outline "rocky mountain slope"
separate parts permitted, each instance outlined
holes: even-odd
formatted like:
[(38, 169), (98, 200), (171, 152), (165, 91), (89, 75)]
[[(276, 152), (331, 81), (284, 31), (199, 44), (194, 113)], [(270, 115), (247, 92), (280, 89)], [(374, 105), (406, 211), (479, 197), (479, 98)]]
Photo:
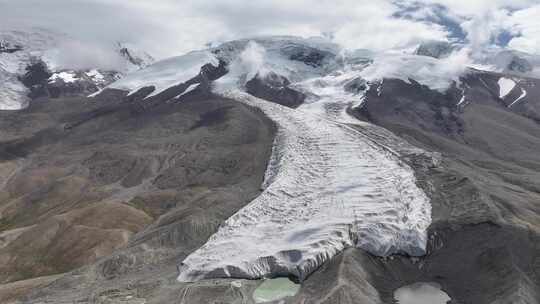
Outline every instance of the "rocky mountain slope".
[(435, 55), (428, 46), (415, 54), (373, 53), (361, 50), (344, 52), (338, 46), (323, 40), (288, 37), (271, 37), (229, 42), (217, 47), (161, 61), (118, 80), (88, 102), (84, 97), (34, 101), (26, 111), (1, 113), (3, 186), (0, 198), (3, 231), (0, 259), (4, 259), (0, 299), (20, 303), (254, 303), (253, 293), (265, 277), (287, 276), (301, 284), (299, 293), (275, 303), (392, 303), (395, 289), (418, 282), (437, 282), (455, 303), (538, 303), (540, 296), (540, 207), (538, 197), (538, 149), (540, 144), (538, 79), (534, 78), (535, 62), (529, 58), (532, 70), (496, 68), (477, 69), (483, 65), (455, 67), (460, 49), (445, 54), (437, 43)]

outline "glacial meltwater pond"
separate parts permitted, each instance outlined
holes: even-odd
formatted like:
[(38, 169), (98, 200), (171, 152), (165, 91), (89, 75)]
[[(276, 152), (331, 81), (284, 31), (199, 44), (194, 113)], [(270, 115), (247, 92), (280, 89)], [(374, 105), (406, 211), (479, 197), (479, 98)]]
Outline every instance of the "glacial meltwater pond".
[(394, 292), (394, 297), (398, 304), (445, 304), (452, 299), (445, 293), (445, 292), (441, 290), (441, 286), (436, 283), (428, 283), (420, 282), (405, 286), (398, 289)]
[(264, 303), (278, 300), (296, 295), (300, 287), (300, 285), (293, 282), (287, 278), (276, 278), (266, 280), (254, 291), (253, 296), (255, 303)]

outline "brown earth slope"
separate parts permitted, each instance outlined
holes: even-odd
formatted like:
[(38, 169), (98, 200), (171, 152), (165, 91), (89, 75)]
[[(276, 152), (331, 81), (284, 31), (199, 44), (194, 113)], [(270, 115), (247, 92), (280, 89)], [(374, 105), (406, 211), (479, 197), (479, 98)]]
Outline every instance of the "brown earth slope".
[[(178, 260), (202, 244), (216, 229), (218, 225), (258, 194), (272, 146), (274, 125), (258, 111), (236, 102), (196, 92), (189, 98), (143, 105), (143, 101), (124, 98), (125, 93), (112, 91), (97, 99), (73, 98), (35, 100), (30, 108), (19, 112), (0, 112), (0, 284), (0, 303), (16, 299), (34, 289), (59, 277), (50, 275), (66, 272), (97, 261), (99, 279), (111, 279), (141, 267), (167, 267), (173, 272)], [(87, 286), (76, 286), (85, 293), (95, 291)], [(127, 253), (110, 256), (122, 248)]]

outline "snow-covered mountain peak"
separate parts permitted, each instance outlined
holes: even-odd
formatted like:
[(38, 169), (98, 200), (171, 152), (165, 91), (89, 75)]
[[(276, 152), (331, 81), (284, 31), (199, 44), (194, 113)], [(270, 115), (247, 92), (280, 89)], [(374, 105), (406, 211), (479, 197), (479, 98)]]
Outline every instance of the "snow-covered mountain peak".
[(139, 50), (135, 46), (127, 44), (111, 45), (110, 46), (90, 45), (67, 35), (42, 29), (32, 29), (21, 30), (0, 31), (0, 110), (16, 110), (26, 107), (31, 98), (45, 95), (53, 97), (57, 97), (63, 94), (88, 94), (98, 90), (116, 80), (123, 74), (143, 68), (154, 61), (151, 56)]

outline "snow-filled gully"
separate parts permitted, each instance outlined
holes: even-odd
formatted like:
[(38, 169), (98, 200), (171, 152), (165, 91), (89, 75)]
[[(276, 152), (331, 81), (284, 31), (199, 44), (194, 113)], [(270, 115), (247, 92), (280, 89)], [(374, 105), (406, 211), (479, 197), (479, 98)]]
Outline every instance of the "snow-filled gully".
[(385, 256), (395, 253), (405, 253), (415, 256), (424, 254), (427, 239), (426, 230), (431, 220), (431, 209), (428, 198), (415, 183), (414, 172), (391, 151), (373, 142), (358, 131), (346, 125), (334, 122), (309, 111), (295, 110), (259, 99), (237, 90), (230, 90), (224, 95), (260, 109), (278, 124), (279, 129), (262, 194), (226, 221), (206, 244), (187, 257), (179, 267), (179, 281), (194, 281), (206, 278), (227, 277), (255, 279), (283, 275), (293, 275), (302, 280), (323, 263), (346, 248), (356, 246), (379, 256)]

